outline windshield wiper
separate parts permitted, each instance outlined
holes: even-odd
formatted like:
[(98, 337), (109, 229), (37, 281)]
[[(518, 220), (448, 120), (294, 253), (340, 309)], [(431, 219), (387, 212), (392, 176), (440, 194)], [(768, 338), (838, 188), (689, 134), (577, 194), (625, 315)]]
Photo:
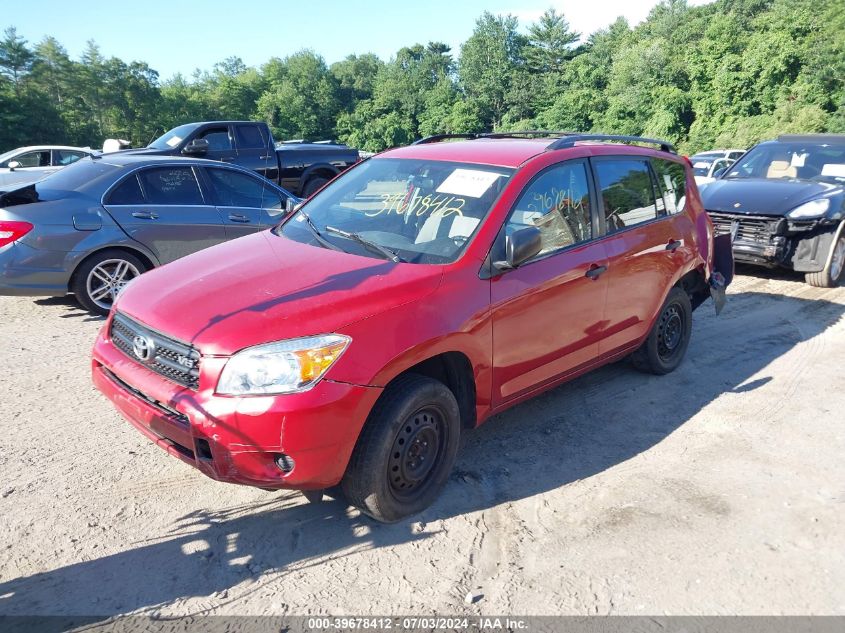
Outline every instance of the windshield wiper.
[(345, 252), (343, 249), (325, 239), (325, 238), (316, 226), (307, 213), (300, 209), (298, 212), (305, 220), (308, 228), (320, 244), (325, 247), (336, 251)]
[(324, 229), (329, 233), (353, 240), (370, 250), (378, 253), (394, 262), (405, 262), (405, 260), (394, 251), (373, 241), (363, 237), (357, 233), (353, 232), (349, 232), (327, 225)]

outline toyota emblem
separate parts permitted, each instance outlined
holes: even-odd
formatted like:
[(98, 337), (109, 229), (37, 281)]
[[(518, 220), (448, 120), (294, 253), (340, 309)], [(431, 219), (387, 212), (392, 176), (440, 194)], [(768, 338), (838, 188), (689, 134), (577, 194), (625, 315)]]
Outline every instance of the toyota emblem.
[(150, 339), (141, 335), (136, 335), (133, 340), (133, 352), (138, 359), (145, 362), (150, 360), (155, 349), (155, 343)]

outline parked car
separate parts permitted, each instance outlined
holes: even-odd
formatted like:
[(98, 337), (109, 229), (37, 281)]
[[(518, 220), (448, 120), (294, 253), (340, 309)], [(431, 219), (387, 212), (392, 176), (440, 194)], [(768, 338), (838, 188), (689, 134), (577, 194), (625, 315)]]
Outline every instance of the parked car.
[(280, 220), (288, 201), (299, 202), (298, 198), (252, 172), (239, 167), (195, 159), (165, 158), (113, 154), (81, 161), (38, 182), (0, 194), (0, 295), (59, 296), (71, 292), (82, 306), (93, 313), (106, 315), (115, 298), (128, 282), (146, 271), (198, 250), (272, 226)]
[(33, 182), (59, 170), (93, 153), (90, 148), (63, 146), (44, 146), (22, 147), (0, 155), (0, 189), (6, 189), (11, 185), (24, 182)]
[(718, 179), (702, 190), (702, 199), (715, 224), (717, 234), (728, 234), (732, 237), (734, 255), (737, 261), (769, 267), (783, 267), (804, 273), (807, 284), (822, 287), (833, 287), (842, 280), (845, 260), (845, 135), (784, 135), (775, 140), (763, 142), (754, 147)]
[(701, 161), (697, 162), (693, 162), (693, 171), (695, 180), (699, 188), (714, 181), (720, 175), (730, 167), (735, 161), (729, 158), (718, 158), (709, 163)]
[(176, 127), (162, 135), (145, 148), (127, 150), (123, 153), (154, 155), (189, 156), (232, 163), (253, 170), (296, 195), (306, 197), (310, 196), (337, 175), (359, 161), (358, 151), (341, 144), (303, 141), (276, 143), (267, 124), (263, 122), (232, 121), (190, 123)]
[[(534, 138), (489, 135), (456, 142), (438, 142), (443, 136), (380, 154), (341, 175), (276, 228), (199, 252), (142, 276), (120, 295), (94, 346), (93, 381), (135, 427), (165, 450), (218, 480), (262, 487), (302, 489), (312, 501), (339, 483), (348, 501), (379, 521), (397, 521), (428, 506), (444, 486), (455, 459), (460, 434), (506, 408), (598, 366), (631, 355), (637, 368), (662, 375), (679, 366), (690, 342), (693, 310), (710, 295), (715, 274), (712, 225), (701, 204), (689, 165), (662, 141), (663, 151), (597, 141), (642, 139), (586, 135)], [(727, 268), (731, 268), (729, 243), (724, 239)]]

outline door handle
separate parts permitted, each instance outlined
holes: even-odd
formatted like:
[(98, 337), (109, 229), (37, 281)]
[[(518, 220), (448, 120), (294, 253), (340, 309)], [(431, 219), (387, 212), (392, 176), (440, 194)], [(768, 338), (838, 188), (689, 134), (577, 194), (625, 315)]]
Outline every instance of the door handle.
[(266, 155), (264, 156), (263, 156), (258, 157), (262, 160), (268, 160), (274, 157), (270, 155)]
[(601, 276), (605, 272), (607, 271), (607, 266), (598, 266), (594, 264), (586, 271), (585, 276), (589, 278), (594, 280)]
[(153, 220), (158, 219), (159, 216), (157, 214), (147, 211), (141, 211), (137, 212), (132, 212), (132, 216), (139, 219), (148, 219)]
[(230, 214), (228, 217), (230, 221), (244, 223), (248, 223), (251, 221), (249, 217), (239, 214)]
[(232, 162), (234, 161), (234, 157), (221, 157), (220, 160), (222, 162)]
[(674, 252), (683, 245), (683, 242), (679, 240), (673, 240), (668, 242), (665, 248), (667, 251)]

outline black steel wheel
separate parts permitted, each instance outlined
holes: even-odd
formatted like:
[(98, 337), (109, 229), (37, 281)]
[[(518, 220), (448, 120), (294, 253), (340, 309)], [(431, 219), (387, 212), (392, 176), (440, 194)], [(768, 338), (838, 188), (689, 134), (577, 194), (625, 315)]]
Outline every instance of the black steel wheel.
[(446, 484), (456, 457), (460, 432), (460, 416), (456, 398), (442, 382), (420, 375), (408, 374), (399, 377), (388, 386), (374, 407), (357, 442), (341, 484), (345, 498), (365, 513), (382, 522), (394, 522), (420, 512), (431, 504)]
[(660, 375), (668, 373), (677, 368), (683, 360), (691, 338), (692, 312), (690, 298), (683, 289), (675, 287), (671, 289), (647, 338), (632, 356), (635, 367), (642, 371)]

